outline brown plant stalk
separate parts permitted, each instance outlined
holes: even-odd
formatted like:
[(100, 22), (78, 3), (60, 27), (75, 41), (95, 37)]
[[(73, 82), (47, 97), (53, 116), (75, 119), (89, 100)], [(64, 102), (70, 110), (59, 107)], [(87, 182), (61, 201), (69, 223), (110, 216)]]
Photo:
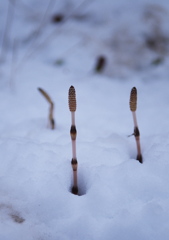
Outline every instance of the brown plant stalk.
[(55, 123), (53, 115), (54, 109), (54, 104), (50, 97), (42, 88), (38, 88), (38, 89), (45, 98), (49, 103), (50, 105), (49, 112), (49, 116), (48, 117), (51, 129), (54, 129), (55, 127)]
[(78, 189), (77, 174), (77, 170), (78, 164), (76, 154), (76, 138), (77, 134), (75, 122), (75, 118), (76, 104), (76, 94), (75, 89), (72, 85), (69, 89), (69, 109), (71, 113), (71, 126), (70, 133), (72, 144), (72, 161), (71, 161), (73, 173), (73, 182), (72, 193), (77, 195), (78, 193)]
[(135, 137), (137, 149), (137, 160), (141, 163), (143, 163), (143, 160), (141, 152), (140, 138), (140, 134), (139, 130), (136, 116), (137, 102), (137, 91), (136, 87), (133, 87), (131, 90), (130, 96), (130, 100), (129, 105), (130, 103), (130, 109), (132, 112), (134, 124), (134, 132), (133, 134)]

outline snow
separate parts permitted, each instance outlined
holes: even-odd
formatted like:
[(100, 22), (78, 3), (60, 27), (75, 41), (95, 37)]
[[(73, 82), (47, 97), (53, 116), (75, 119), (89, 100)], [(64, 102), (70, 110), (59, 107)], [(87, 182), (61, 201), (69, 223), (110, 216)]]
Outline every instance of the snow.
[[(169, 112), (168, 108), (169, 102), (168, 92), (169, 86), (168, 76), (169, 72), (168, 42), (169, 36), (168, 30), (169, 4), (167, 0), (155, 1), (128, 1), (74, 1), (28, 1), (12, 1), (15, 7), (14, 17), (6, 40), (7, 48), (2, 51), (5, 23), (7, 15), (8, 1), (0, 0), (0, 31), (1, 35), (0, 68), (0, 154), (1, 158), (0, 171), (0, 240), (67, 240), (71, 239), (96, 240), (152, 240), (167, 240), (169, 235), (169, 190), (168, 186), (169, 178)], [(79, 196), (72, 194), (73, 175), (71, 165), (72, 151), (70, 134), (71, 120), (71, 114), (68, 107), (68, 90), (72, 84), (76, 90), (77, 110), (75, 114), (77, 131), (77, 142), (78, 178)], [(130, 90), (135, 86), (138, 92), (137, 117), (140, 132), (140, 136), (143, 159), (143, 165), (136, 161), (137, 152), (134, 136), (128, 137), (132, 133), (134, 128), (132, 116), (129, 106)], [(153, 35), (155, 19), (146, 24), (144, 19), (145, 9), (158, 19), (159, 34), (165, 37), (166, 42), (157, 43), (157, 49), (153, 50), (146, 46), (144, 37), (148, 33)], [(55, 104), (54, 115), (56, 126), (54, 130), (49, 129), (48, 119), (49, 105), (45, 98), (37, 91), (39, 87), (45, 90), (50, 96)], [(106, 56), (106, 63), (105, 68), (100, 74), (94, 71), (97, 58), (100, 54)], [(51, 23), (51, 17), (56, 13), (67, 14), (65, 21), (58, 23)], [(156, 65), (152, 62), (158, 58), (162, 58), (161, 62)], [(38, 28), (38, 34), (34, 34)]]

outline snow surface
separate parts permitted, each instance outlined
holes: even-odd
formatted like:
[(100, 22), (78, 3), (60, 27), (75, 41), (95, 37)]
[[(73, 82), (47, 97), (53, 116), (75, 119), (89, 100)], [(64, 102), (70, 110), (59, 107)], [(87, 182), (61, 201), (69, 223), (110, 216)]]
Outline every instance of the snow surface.
[[(0, 89), (0, 154), (1, 158), (0, 171), (0, 240), (81, 240), (168, 240), (169, 236), (169, 118), (169, 83), (168, 78), (169, 72), (168, 41), (162, 49), (151, 50), (145, 44), (145, 36), (155, 34), (154, 25), (158, 30), (158, 34), (169, 39), (168, 25), (169, 15), (169, 0), (136, 1), (130, 0), (65, 1), (26, 0), (10, 1), (0, 0), (0, 34), (1, 38)], [(72, 174), (71, 161), (72, 155), (70, 133), (71, 117), (68, 106), (68, 90), (71, 85), (75, 86), (77, 99), (76, 123), (77, 129), (77, 151), (79, 196), (73, 195), (70, 190), (72, 186)], [(133, 131), (133, 121), (129, 106), (130, 91), (133, 86), (137, 87), (138, 97), (137, 117), (141, 136), (141, 145), (143, 157), (143, 165), (136, 161), (136, 145), (134, 137), (128, 137)], [(51, 97), (55, 105), (56, 130), (51, 130), (48, 126), (48, 119), (49, 104), (38, 91), (38, 87), (43, 88)], [(97, 57), (105, 54), (107, 62), (106, 66), (102, 73), (95, 73), (94, 69)], [(9, 1), (10, 11), (14, 11), (4, 45), (3, 41)], [(62, 13), (66, 19), (62, 22), (55, 24), (50, 21), (54, 13)], [(152, 64), (159, 57), (163, 59), (158, 65)], [(146, 16), (150, 16), (146, 23)]]

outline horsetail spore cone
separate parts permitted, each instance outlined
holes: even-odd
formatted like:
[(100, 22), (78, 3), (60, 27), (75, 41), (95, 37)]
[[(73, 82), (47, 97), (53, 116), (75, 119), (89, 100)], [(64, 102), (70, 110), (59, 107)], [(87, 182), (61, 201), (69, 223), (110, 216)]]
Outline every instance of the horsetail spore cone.
[(130, 110), (133, 112), (135, 112), (137, 108), (137, 91), (136, 87), (133, 87), (131, 91), (130, 98)]
[(75, 118), (76, 104), (76, 94), (75, 89), (72, 85), (69, 89), (68, 98), (69, 105), (69, 109), (71, 113), (71, 126), (70, 133), (72, 144), (72, 159), (71, 163), (73, 172), (73, 182), (72, 193), (77, 195), (78, 193), (77, 173), (77, 168), (78, 164), (76, 156), (76, 138), (77, 134), (75, 122)]
[(75, 89), (72, 85), (69, 89), (69, 109), (71, 112), (75, 112), (76, 110), (76, 94)]
[(133, 87), (131, 91), (130, 98), (130, 103), (129, 101), (130, 107), (130, 109), (132, 112), (134, 124), (134, 132), (133, 134), (135, 137), (137, 148), (137, 160), (141, 163), (143, 163), (142, 155), (141, 153), (140, 138), (140, 134), (137, 122), (136, 114), (137, 104), (137, 91), (136, 87)]
[(48, 102), (49, 102), (50, 106), (49, 113), (49, 118), (48, 116), (51, 128), (52, 129), (56, 128), (55, 127), (55, 123), (53, 115), (54, 109), (54, 104), (50, 97), (42, 88), (38, 88), (38, 89)]

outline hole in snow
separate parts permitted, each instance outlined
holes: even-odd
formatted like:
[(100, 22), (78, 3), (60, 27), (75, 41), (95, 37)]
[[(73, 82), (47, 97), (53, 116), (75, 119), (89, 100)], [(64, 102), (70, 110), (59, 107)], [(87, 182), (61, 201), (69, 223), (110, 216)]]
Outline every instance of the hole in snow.
[(88, 183), (87, 185), (87, 180), (89, 176), (88, 176), (89, 174), (86, 169), (83, 169), (82, 165), (79, 169), (78, 167), (77, 177), (78, 189), (73, 187), (73, 177), (72, 175), (72, 179), (70, 191), (71, 193), (76, 195), (78, 196), (82, 196), (86, 194), (88, 187), (87, 188)]

